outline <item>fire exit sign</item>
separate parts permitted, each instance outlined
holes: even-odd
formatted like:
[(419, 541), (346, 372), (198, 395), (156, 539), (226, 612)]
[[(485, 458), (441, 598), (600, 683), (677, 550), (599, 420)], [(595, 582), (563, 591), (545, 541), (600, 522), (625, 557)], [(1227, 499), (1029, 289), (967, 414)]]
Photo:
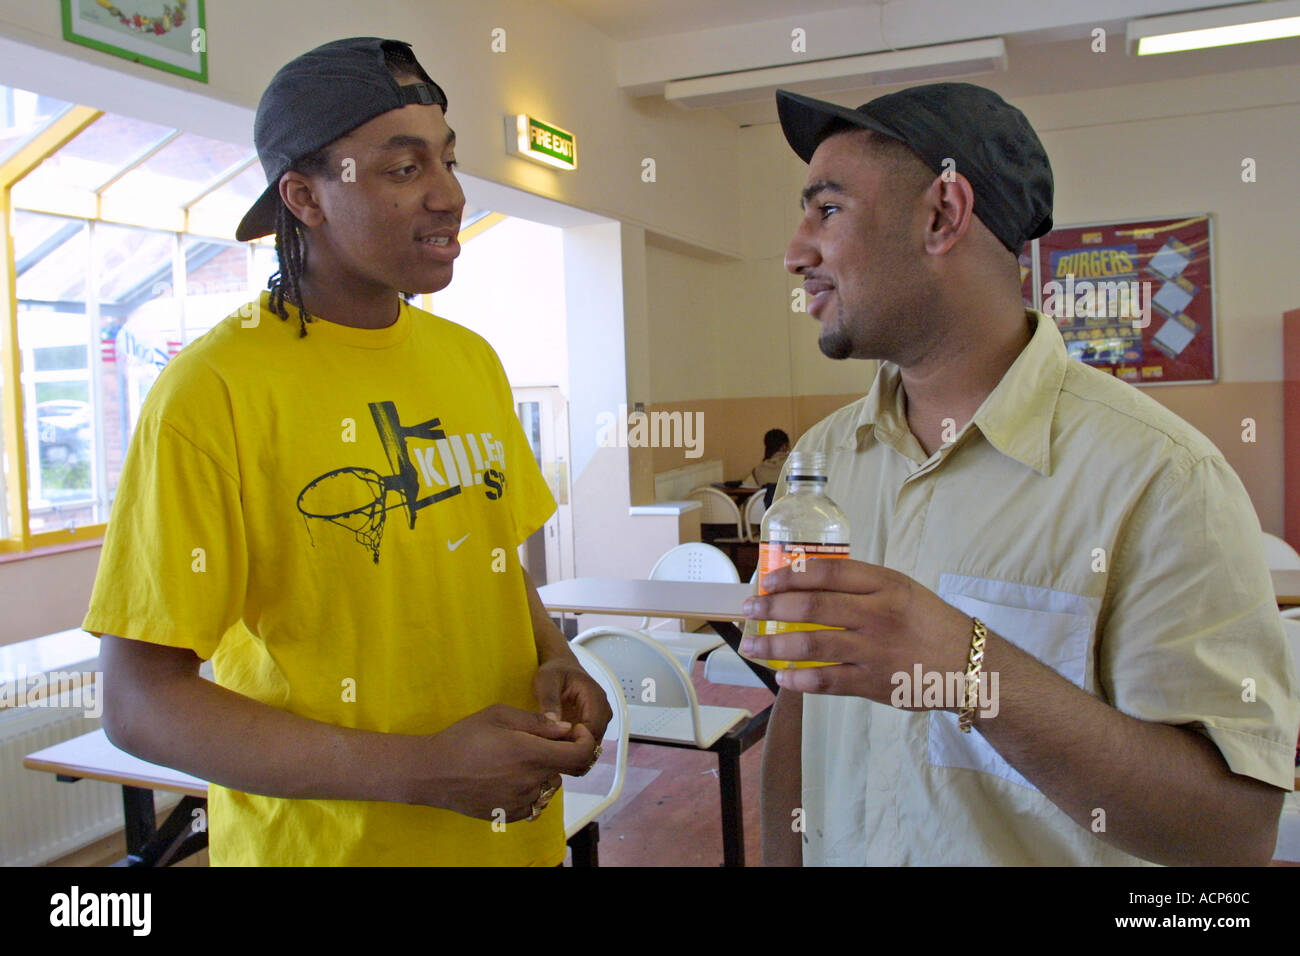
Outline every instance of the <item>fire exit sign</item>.
[(570, 132), (525, 114), (519, 114), (513, 118), (515, 136), (512, 145), (512, 152), (551, 166), (563, 169), (576, 169), (576, 137)]

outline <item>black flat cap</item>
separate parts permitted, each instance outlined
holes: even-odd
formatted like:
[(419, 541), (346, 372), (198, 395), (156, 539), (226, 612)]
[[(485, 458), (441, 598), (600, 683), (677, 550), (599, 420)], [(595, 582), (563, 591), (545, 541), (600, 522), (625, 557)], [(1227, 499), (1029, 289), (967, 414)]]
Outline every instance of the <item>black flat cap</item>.
[(854, 110), (783, 90), (776, 93), (779, 116), (786, 138), (796, 153), (807, 163), (829, 131), (843, 123), (874, 131), (906, 144), (938, 175), (949, 167), (969, 180), (975, 195), (975, 214), (1010, 251), (1018, 254), (1027, 240), (1044, 235), (1052, 229), (1053, 178), (1047, 154), (1024, 114), (992, 91), (973, 84), (947, 82), (914, 87), (877, 98)]

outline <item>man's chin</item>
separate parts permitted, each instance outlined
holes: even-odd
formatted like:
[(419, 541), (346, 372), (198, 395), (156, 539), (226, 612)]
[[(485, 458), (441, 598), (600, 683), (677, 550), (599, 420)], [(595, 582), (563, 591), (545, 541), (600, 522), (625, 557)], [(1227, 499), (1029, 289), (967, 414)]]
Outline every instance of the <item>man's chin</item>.
[(820, 335), (818, 341), (819, 348), (826, 357), (837, 360), (850, 358), (853, 354), (853, 343), (850, 337), (843, 331), (838, 329), (824, 332)]

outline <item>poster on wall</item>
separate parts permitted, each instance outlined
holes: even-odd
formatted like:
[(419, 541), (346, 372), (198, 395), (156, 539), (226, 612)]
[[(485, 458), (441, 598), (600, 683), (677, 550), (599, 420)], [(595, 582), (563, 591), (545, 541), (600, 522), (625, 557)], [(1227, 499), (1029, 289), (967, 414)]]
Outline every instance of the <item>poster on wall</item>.
[[(1070, 356), (1136, 385), (1216, 381), (1217, 376), (1212, 285), (1212, 231), (1209, 215), (1061, 227), (1040, 238), (1031, 265), (1038, 269), (1034, 282), (1040, 311), (1056, 319)], [(1027, 280), (1021, 255), (1022, 283)]]
[(1026, 308), (1034, 309), (1038, 307), (1039, 301), (1036, 297), (1035, 290), (1038, 284), (1034, 273), (1035, 253), (1035, 241), (1031, 240), (1026, 242), (1018, 257), (1023, 301)]
[(64, 40), (207, 83), (207, 64), (204, 0), (61, 0), (63, 34)]

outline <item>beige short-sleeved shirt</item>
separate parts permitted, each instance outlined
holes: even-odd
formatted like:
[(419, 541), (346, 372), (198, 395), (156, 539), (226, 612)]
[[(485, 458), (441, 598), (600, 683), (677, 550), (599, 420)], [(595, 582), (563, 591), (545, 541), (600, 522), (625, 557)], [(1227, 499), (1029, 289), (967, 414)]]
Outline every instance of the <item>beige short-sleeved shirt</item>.
[[(1219, 748), (1232, 771), (1291, 790), (1300, 703), (1263, 552), (1258, 519), (1239, 479), (1209, 440), (1137, 389), (1069, 358), (1054, 321), (1031, 311), (1033, 338), (966, 426), (928, 458), (907, 426), (898, 367), (883, 362), (868, 396), (823, 419), (800, 439), (797, 450), (828, 452), (828, 492), (852, 520), (852, 558), (903, 572), (1083, 688), (1130, 716), (1153, 722), (1197, 725)], [(954, 713), (906, 711), (860, 699), (808, 694), (804, 700), (802, 756), (806, 865), (1140, 864), (1073, 822), (999, 755), (978, 733), (960, 734)]]

